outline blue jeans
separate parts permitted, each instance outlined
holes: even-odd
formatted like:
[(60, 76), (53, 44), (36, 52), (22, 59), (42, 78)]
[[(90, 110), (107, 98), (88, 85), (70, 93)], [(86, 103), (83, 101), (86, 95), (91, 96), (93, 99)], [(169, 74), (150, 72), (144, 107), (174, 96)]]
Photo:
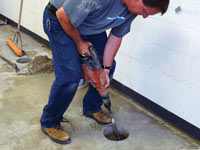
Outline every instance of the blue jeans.
[[(81, 67), (79, 55), (76, 45), (73, 41), (64, 31), (56, 18), (52, 16), (47, 12), (47, 8), (45, 8), (43, 19), (43, 28), (49, 39), (52, 51), (55, 77), (55, 80), (51, 88), (48, 104), (44, 107), (42, 116), (40, 120), (42, 128), (43, 127), (49, 128), (59, 126), (62, 120), (64, 112), (66, 111), (72, 100), (76, 92), (79, 82), (81, 78)], [(88, 113), (93, 113), (97, 112), (101, 110), (102, 101), (96, 89), (89, 85), (88, 91), (84, 97), (83, 102), (83, 112)], [(104, 49), (107, 39), (106, 31), (102, 33), (93, 35), (81, 35), (84, 40), (91, 42), (96, 49), (100, 60), (102, 63)], [(112, 78), (114, 71), (116, 62), (113, 63), (113, 68), (110, 73), (110, 77)]]

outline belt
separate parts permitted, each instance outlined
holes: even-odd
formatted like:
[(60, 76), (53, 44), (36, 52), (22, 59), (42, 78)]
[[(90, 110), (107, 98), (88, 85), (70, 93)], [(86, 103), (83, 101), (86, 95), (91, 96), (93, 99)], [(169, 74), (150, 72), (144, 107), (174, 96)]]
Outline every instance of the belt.
[(49, 2), (47, 6), (48, 8), (47, 9), (48, 13), (56, 18), (56, 13), (57, 9)]

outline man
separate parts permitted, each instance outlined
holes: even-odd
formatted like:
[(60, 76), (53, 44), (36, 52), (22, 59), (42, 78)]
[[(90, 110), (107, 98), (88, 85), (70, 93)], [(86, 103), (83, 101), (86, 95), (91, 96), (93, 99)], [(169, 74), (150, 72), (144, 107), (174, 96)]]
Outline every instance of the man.
[[(64, 113), (70, 104), (74, 96), (81, 78), (81, 68), (79, 55), (90, 55), (88, 48), (89, 46), (93, 45), (97, 51), (100, 60), (104, 68), (104, 72), (106, 73), (107, 83), (106, 87), (108, 87), (113, 75), (115, 67), (115, 63), (114, 58), (120, 46), (123, 36), (127, 34), (130, 30), (131, 23), (137, 15), (141, 15), (145, 18), (160, 12), (164, 14), (168, 8), (169, 0), (51, 0), (44, 12), (43, 24), (45, 33), (47, 34), (51, 45), (54, 64), (55, 80), (52, 86), (48, 103), (44, 108), (41, 120), (42, 131), (49, 136), (52, 141), (62, 144), (66, 144), (70, 142), (69, 134), (59, 125), (63, 118)], [(101, 100), (96, 89), (89, 85), (89, 88), (83, 100), (83, 115), (95, 120), (98, 124), (105, 125), (110, 124), (111, 122), (110, 116), (101, 110), (102, 101)], [(105, 31), (110, 28), (112, 29), (108, 38)]]

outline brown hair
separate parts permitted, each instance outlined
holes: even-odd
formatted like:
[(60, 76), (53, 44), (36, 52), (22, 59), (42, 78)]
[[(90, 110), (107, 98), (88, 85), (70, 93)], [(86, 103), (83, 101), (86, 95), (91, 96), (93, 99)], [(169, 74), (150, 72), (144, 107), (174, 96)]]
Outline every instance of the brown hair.
[(162, 14), (162, 15), (167, 11), (169, 3), (169, 0), (142, 0), (144, 5), (148, 6), (149, 7), (157, 7), (159, 10), (160, 8), (160, 10)]

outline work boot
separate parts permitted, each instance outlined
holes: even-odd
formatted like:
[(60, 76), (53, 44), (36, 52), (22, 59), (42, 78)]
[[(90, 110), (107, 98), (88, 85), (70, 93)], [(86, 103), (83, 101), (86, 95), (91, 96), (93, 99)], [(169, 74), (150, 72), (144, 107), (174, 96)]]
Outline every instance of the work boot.
[(101, 110), (100, 112), (92, 113), (90, 114), (83, 112), (83, 115), (87, 117), (95, 120), (98, 124), (103, 125), (110, 125), (111, 123), (111, 119), (109, 115)]
[(67, 144), (71, 142), (69, 141), (71, 141), (69, 136), (67, 132), (60, 126), (56, 127), (50, 128), (43, 128), (43, 127), (41, 128), (42, 132), (48, 136), (53, 142), (60, 144)]

